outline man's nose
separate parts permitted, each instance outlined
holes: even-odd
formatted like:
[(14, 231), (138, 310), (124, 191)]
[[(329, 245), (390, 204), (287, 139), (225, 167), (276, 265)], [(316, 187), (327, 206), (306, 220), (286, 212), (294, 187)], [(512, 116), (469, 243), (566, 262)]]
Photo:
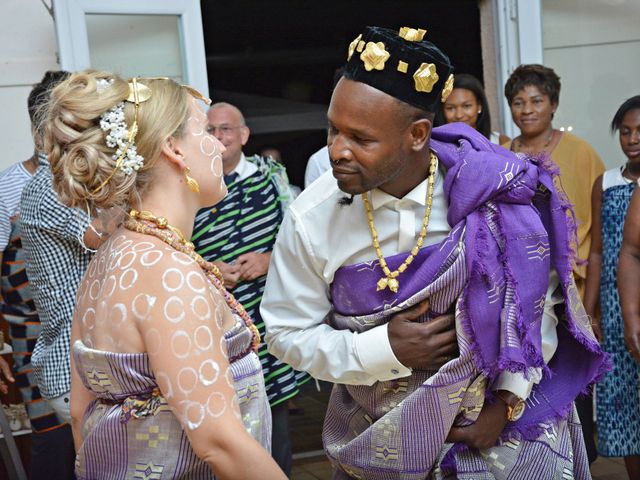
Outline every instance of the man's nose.
[(340, 160), (350, 160), (352, 157), (352, 153), (347, 142), (342, 135), (335, 135), (333, 137), (328, 145), (329, 151), (329, 155), (332, 161), (337, 163)]

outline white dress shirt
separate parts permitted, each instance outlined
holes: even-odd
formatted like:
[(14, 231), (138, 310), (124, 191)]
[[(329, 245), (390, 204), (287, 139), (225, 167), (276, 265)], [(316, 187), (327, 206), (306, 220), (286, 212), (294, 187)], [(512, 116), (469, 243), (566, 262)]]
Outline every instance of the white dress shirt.
[(328, 149), (326, 145), (310, 156), (305, 171), (305, 177), (304, 186), (306, 188), (324, 173), (330, 169), (330, 159)]
[(237, 181), (243, 180), (247, 178), (257, 171), (258, 167), (254, 163), (247, 161), (246, 156), (241, 152), (241, 158), (236, 166), (228, 175), (235, 173), (237, 173), (238, 177)]
[[(313, 377), (337, 383), (369, 385), (410, 375), (412, 370), (400, 363), (393, 353), (387, 334), (387, 323), (361, 333), (334, 329), (323, 321), (330, 310), (329, 289), (338, 268), (374, 259), (376, 255), (373, 248), (362, 199), (356, 195), (351, 206), (339, 205), (339, 199), (346, 196), (338, 187), (331, 171), (324, 174), (292, 204), (282, 224), (272, 257), (261, 309), (267, 332), (266, 339), (271, 353), (296, 369), (309, 372)], [(381, 249), (385, 257), (408, 251), (415, 245), (425, 211), (427, 183), (426, 179), (400, 200), (378, 189), (371, 190), (370, 199)], [(424, 246), (442, 241), (451, 231), (446, 219), (447, 210), (442, 175), (438, 174), (435, 182), (432, 210)], [(552, 306), (562, 301), (562, 296), (553, 294), (559, 282), (555, 275), (551, 277), (542, 325), (544, 359), (548, 362), (557, 347), (556, 318)], [(527, 381), (522, 374), (502, 373), (493, 388), (509, 390), (522, 398), (527, 398), (533, 385), (541, 380), (540, 369), (533, 369)]]

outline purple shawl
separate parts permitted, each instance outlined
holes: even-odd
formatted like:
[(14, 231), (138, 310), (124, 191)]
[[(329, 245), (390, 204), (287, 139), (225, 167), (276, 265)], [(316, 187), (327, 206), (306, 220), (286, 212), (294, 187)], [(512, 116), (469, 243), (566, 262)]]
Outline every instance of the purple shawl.
[[(541, 367), (545, 376), (535, 387), (522, 419), (509, 425), (505, 435), (515, 431), (525, 439), (534, 440), (541, 432), (541, 424), (566, 418), (577, 395), (584, 392), (607, 369), (607, 360), (594, 337), (573, 280), (572, 269), (575, 226), (570, 205), (554, 184), (555, 168), (545, 159), (523, 157), (493, 144), (470, 127), (459, 123), (433, 129), (430, 145), (445, 168), (444, 189), (448, 205), (448, 221), (453, 230), (442, 243), (422, 249), (409, 269), (400, 277), (401, 286), (397, 295), (387, 290), (378, 293), (374, 287), (381, 273), (358, 265), (344, 267), (337, 271), (331, 289), (336, 317), (351, 318), (377, 314), (387, 316), (394, 313), (393, 308), (412, 298), (427, 285), (437, 282), (459, 240), (463, 241), (467, 282), (460, 286), (449, 280), (450, 289), (461, 291), (457, 306), (464, 314), (458, 315), (472, 354), (475, 368), (487, 378), (489, 385), (502, 371), (523, 372), (526, 376), (530, 367)], [(557, 271), (564, 298), (564, 311), (558, 327), (558, 347), (548, 366), (543, 361), (540, 330), (550, 266)], [(447, 301), (431, 301), (431, 315), (441, 314), (451, 307), (452, 298), (447, 296)], [(405, 259), (406, 253), (387, 258), (391, 270), (395, 268)], [(353, 296), (354, 285), (360, 285), (357, 296)]]

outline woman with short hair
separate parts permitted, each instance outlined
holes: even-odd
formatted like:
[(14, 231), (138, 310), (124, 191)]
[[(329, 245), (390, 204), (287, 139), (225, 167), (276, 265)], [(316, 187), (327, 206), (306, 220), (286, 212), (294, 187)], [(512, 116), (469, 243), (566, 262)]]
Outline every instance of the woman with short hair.
[(581, 298), (584, 298), (586, 274), (586, 266), (584, 262), (588, 257), (591, 241), (591, 201), (590, 194), (596, 178), (604, 172), (604, 164), (595, 150), (587, 142), (571, 133), (554, 128), (552, 124), (554, 115), (558, 107), (561, 86), (560, 79), (553, 69), (537, 64), (530, 64), (517, 67), (506, 82), (505, 95), (510, 107), (513, 120), (522, 133), (503, 146), (515, 151), (531, 155), (547, 154), (559, 169), (558, 185), (565, 193), (573, 207), (576, 216), (578, 237), (577, 253), (578, 261), (574, 267), (574, 276)]

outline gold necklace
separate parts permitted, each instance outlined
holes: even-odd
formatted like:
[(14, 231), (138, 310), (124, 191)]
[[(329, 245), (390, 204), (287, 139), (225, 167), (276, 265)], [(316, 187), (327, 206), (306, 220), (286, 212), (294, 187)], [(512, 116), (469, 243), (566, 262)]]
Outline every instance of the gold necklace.
[(390, 271), (383, 255), (379, 244), (377, 231), (375, 227), (371, 206), (366, 192), (361, 194), (367, 215), (368, 223), (372, 239), (372, 243), (378, 259), (379, 264), (385, 275), (377, 281), (377, 291), (383, 290), (388, 288), (396, 294), (400, 286), (397, 277), (407, 269), (414, 259), (423, 245), (427, 232), (432, 205), (434, 185), (438, 159), (434, 153), (430, 151), (430, 162), (427, 193), (426, 200), (426, 206), (421, 228), (416, 244), (402, 264), (394, 271)]
[[(194, 244), (186, 239), (183, 233), (177, 228), (169, 224), (166, 217), (158, 217), (149, 211), (140, 211), (133, 209), (129, 212), (129, 217), (134, 220), (140, 220), (152, 223), (160, 230), (170, 230), (176, 236), (178, 241), (184, 248), (186, 253), (200, 263), (197, 258), (193, 256), (190, 252), (201, 259), (208, 264), (207, 269), (211, 271), (224, 286), (224, 280), (222, 275), (217, 266), (210, 262), (206, 262), (195, 250)], [(132, 224), (132, 230), (147, 234), (154, 233), (142, 228), (142, 223)], [(172, 245), (170, 237), (155, 235), (166, 243)]]
[[(147, 235), (155, 236), (176, 250), (186, 254), (195, 261), (222, 295), (231, 310), (236, 311), (252, 334), (252, 348), (256, 353), (261, 341), (259, 331), (244, 308), (224, 286), (224, 282), (221, 272), (214, 264), (205, 260), (196, 252), (192, 243), (187, 241), (180, 230), (170, 225), (165, 217), (157, 217), (149, 211), (140, 212), (136, 210), (131, 210), (129, 217), (124, 223), (125, 228)], [(230, 361), (236, 360), (230, 357)]]

